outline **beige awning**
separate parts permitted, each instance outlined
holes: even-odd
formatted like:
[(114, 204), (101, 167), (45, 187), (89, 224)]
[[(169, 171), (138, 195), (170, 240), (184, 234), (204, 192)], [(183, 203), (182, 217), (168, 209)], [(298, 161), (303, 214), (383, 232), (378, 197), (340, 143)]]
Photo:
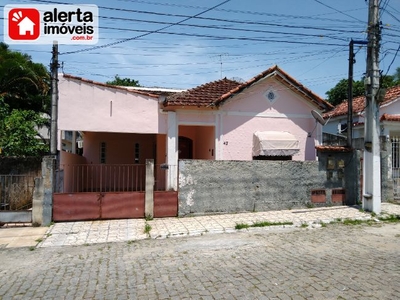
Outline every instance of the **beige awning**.
[(291, 133), (283, 131), (256, 131), (253, 136), (253, 156), (292, 156), (298, 152), (299, 152), (299, 142)]

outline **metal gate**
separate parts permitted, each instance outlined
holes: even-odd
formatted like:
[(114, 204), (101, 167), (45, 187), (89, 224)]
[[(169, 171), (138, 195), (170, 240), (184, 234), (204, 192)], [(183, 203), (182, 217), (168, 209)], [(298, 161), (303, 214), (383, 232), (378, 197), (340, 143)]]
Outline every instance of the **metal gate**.
[[(71, 221), (130, 218), (145, 218), (145, 210), (146, 170), (146, 165), (140, 164), (122, 164), (118, 165), (96, 164), (77, 164), (73, 165), (61, 165), (58, 174), (57, 184), (58, 192), (53, 194), (53, 221)], [(165, 180), (166, 169), (161, 165), (156, 165), (154, 169), (154, 217), (168, 217), (177, 216), (178, 210), (177, 191), (166, 191)]]
[(396, 199), (400, 199), (400, 137), (396, 136), (395, 137), (391, 137), (392, 149), (392, 174), (394, 194), (394, 198)]
[(34, 176), (26, 175), (0, 175), (0, 223), (28, 223), (32, 222), (32, 205), (34, 185)]

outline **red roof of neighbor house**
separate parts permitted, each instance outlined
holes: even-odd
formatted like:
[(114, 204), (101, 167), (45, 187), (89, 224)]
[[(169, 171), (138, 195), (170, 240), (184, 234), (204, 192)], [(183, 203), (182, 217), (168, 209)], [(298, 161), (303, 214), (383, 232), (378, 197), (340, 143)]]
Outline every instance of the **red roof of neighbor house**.
[(261, 73), (249, 80), (243, 83), (240, 83), (232, 80), (224, 79), (208, 83), (194, 88), (184, 92), (167, 97), (164, 106), (195, 106), (199, 107), (220, 106), (228, 99), (232, 97), (266, 77), (273, 76), (279, 81), (323, 110), (333, 108), (333, 106), (305, 87), (285, 72), (276, 65)]
[(66, 74), (61, 75), (65, 78), (67, 78), (87, 83), (108, 88), (120, 90), (127, 92), (131, 92), (130, 93), (143, 95), (154, 98), (159, 98), (159, 95), (146, 92), (137, 90), (131, 89), (128, 87), (126, 87), (111, 85), (90, 80), (79, 77)]
[(320, 146), (316, 146), (315, 149), (321, 152), (351, 152), (352, 149), (348, 147), (344, 146), (336, 146), (322, 145), (318, 145)]
[[(348, 102), (346, 99), (345, 101), (336, 106), (334, 109), (324, 114), (324, 118), (335, 117), (343, 115), (347, 115), (348, 106)], [(400, 86), (396, 86), (391, 88), (387, 89), (384, 100), (380, 105), (381, 106), (385, 105), (391, 102), (400, 98)], [(361, 96), (353, 98), (353, 113), (359, 113), (363, 111), (365, 106), (365, 96)]]
[(383, 114), (380, 119), (382, 121), (389, 121), (400, 122), (400, 115), (388, 114)]

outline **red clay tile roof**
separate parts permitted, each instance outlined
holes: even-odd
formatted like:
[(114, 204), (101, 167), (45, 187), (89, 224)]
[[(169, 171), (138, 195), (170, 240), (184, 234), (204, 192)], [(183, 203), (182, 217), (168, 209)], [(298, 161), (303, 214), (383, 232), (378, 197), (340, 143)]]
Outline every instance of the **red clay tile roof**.
[[(346, 99), (345, 101), (336, 106), (334, 109), (324, 114), (324, 118), (335, 117), (343, 115), (347, 115), (348, 106), (347, 102), (348, 102)], [(387, 89), (384, 100), (380, 105), (381, 106), (385, 105), (391, 102), (400, 98), (400, 86), (396, 86), (391, 88)], [(365, 106), (365, 96), (361, 96), (353, 98), (353, 113), (359, 113), (363, 111)]]
[(168, 97), (164, 103), (164, 106), (195, 106), (199, 107), (218, 106), (222, 105), (226, 100), (254, 84), (260, 80), (268, 76), (273, 76), (279, 81), (297, 93), (306, 98), (321, 109), (325, 110), (333, 108), (333, 106), (305, 87), (285, 72), (276, 65), (261, 73), (249, 80), (243, 83), (240, 83), (232, 80), (224, 79), (217, 81), (211, 82), (181, 93)]
[(380, 119), (382, 121), (389, 121), (400, 122), (400, 115), (387, 114), (383, 114)]
[(212, 106), (220, 97), (222, 95), (232, 90), (241, 85), (238, 81), (230, 80), (225, 78), (220, 80), (211, 82), (205, 84), (186, 91), (169, 96), (166, 100), (164, 104), (166, 106), (190, 106), (203, 107)]
[(351, 152), (352, 149), (348, 147), (344, 146), (337, 146), (319, 145), (321, 146), (316, 146), (315, 149), (321, 152)]
[(130, 93), (143, 95), (158, 99), (159, 97), (158, 95), (146, 92), (130, 89), (127, 86), (125, 89), (125, 87), (110, 85), (103, 83), (97, 82), (79, 77), (66, 74), (61, 75), (65, 78), (67, 78), (83, 82), (95, 85), (109, 88), (114, 89), (130, 92)]

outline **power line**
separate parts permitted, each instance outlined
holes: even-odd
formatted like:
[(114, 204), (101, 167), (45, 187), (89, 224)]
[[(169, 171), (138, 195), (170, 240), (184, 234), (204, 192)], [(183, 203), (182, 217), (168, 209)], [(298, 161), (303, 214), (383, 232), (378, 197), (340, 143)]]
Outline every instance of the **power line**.
[(365, 23), (364, 22), (364, 21), (358, 19), (348, 14), (343, 12), (344, 11), (337, 10), (337, 9), (326, 4), (318, 0), (313, 0), (316, 2), (337, 12), (353, 19), (359, 22)]

